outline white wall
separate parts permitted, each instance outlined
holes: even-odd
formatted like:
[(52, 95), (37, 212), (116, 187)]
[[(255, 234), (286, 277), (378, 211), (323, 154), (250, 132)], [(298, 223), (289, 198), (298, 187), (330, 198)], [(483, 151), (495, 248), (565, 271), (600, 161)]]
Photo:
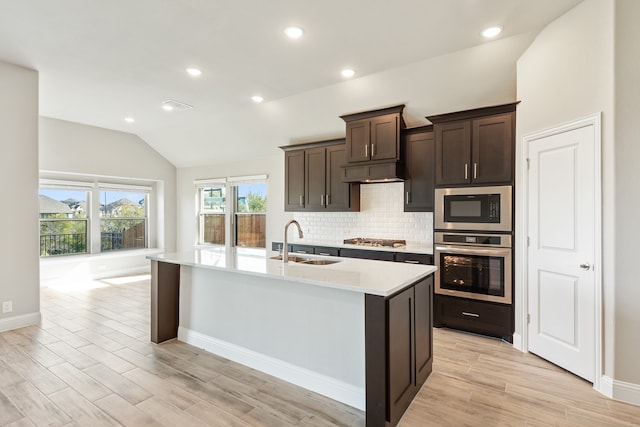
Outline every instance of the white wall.
[(39, 252), (38, 197), (38, 72), (0, 62), (0, 167), (0, 176), (3, 182), (1, 193), (3, 209), (0, 210), (0, 222), (4, 224), (0, 249), (0, 301), (13, 301), (13, 309), (11, 313), (0, 314), (0, 331), (6, 330), (37, 323), (40, 319), (39, 308), (39, 269), (38, 256)]
[[(618, 308), (614, 301), (614, 296), (620, 281), (615, 265), (616, 244), (614, 207), (615, 203), (614, 148), (614, 116), (613, 93), (614, 84), (613, 65), (613, 5), (612, 1), (586, 0), (547, 26), (539, 35), (517, 62), (517, 95), (521, 103), (518, 108), (517, 119), (517, 158), (520, 158), (522, 136), (590, 115), (602, 112), (603, 226), (603, 264), (599, 270), (603, 272), (604, 308), (604, 374), (612, 377), (620, 368), (613, 357), (619, 351), (618, 344), (614, 342), (614, 328), (621, 327), (620, 319), (614, 324), (613, 315)], [(516, 295), (520, 295), (523, 290), (521, 278), (522, 265), (519, 261), (516, 265)], [(516, 333), (522, 333), (522, 306), (516, 306)], [(626, 320), (636, 324), (640, 312), (636, 311)], [(517, 167), (519, 174), (526, 165), (518, 163)], [(522, 211), (517, 211), (517, 218), (522, 218)], [(636, 363), (631, 368), (638, 372)], [(520, 187), (517, 193), (523, 194)]]
[[(40, 131), (40, 165), (41, 177), (74, 180), (82, 180), (86, 179), (104, 182), (128, 182), (141, 185), (150, 185), (153, 189), (153, 195), (150, 206), (155, 215), (150, 218), (150, 226), (152, 237), (150, 247), (174, 251), (176, 246), (176, 169), (172, 164), (135, 135), (41, 116), (39, 123)], [(149, 261), (145, 259), (144, 251), (124, 251), (100, 256), (78, 256), (41, 260), (41, 280), (48, 280), (82, 276), (101, 277), (149, 270)]]
[(615, 217), (615, 277), (616, 281), (615, 298), (615, 379), (640, 386), (640, 369), (638, 365), (638, 355), (640, 355), (640, 340), (638, 336), (640, 329), (640, 285), (638, 281), (638, 241), (640, 241), (640, 230), (638, 222), (640, 209), (639, 195), (640, 171), (638, 164), (640, 157), (640, 122), (637, 117), (640, 110), (640, 56), (638, 52), (638, 43), (640, 39), (640, 27), (637, 22), (640, 15), (640, 2), (636, 0), (617, 0), (616, 4), (615, 17)]

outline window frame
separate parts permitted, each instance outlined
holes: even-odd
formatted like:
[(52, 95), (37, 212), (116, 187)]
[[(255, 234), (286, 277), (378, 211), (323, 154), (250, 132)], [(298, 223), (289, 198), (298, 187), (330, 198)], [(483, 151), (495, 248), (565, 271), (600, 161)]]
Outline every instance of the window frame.
[[(199, 180), (195, 180), (197, 205), (196, 209), (198, 218), (196, 247), (200, 247), (223, 246), (222, 244), (204, 242), (204, 215), (214, 213), (208, 212), (204, 209), (204, 190), (210, 188), (225, 188), (225, 204), (223, 212), (225, 229), (224, 228), (225, 240), (224, 246), (228, 248), (237, 247), (237, 214), (246, 215), (237, 211), (238, 186), (252, 184), (264, 184), (266, 190), (268, 182), (268, 176), (264, 174), (262, 175), (257, 175), (217, 178)], [(265, 227), (265, 248), (266, 246), (266, 225)], [(267, 209), (264, 214), (266, 223)], [(248, 248), (248, 246), (238, 246)]]
[[(154, 193), (156, 190), (153, 185), (141, 185), (137, 183), (128, 184), (124, 179), (117, 183), (110, 182), (106, 179), (92, 180), (89, 176), (77, 181), (43, 178), (39, 179), (39, 194), (41, 189), (79, 190), (87, 192), (86, 209), (86, 218), (81, 219), (86, 221), (87, 238), (86, 243), (86, 252), (56, 255), (40, 256), (41, 259), (49, 259), (69, 256), (109, 254), (116, 254), (131, 251), (150, 249), (150, 242), (155, 242), (155, 237), (152, 233), (151, 225), (156, 220), (153, 214)], [(130, 192), (144, 195), (144, 217), (117, 217), (113, 219), (144, 220), (144, 247), (138, 248), (125, 248), (113, 250), (101, 250), (101, 223), (102, 219), (100, 205), (100, 194), (103, 191)], [(45, 220), (51, 221), (52, 219), (39, 218), (40, 221)], [(64, 221), (68, 219), (58, 219)]]

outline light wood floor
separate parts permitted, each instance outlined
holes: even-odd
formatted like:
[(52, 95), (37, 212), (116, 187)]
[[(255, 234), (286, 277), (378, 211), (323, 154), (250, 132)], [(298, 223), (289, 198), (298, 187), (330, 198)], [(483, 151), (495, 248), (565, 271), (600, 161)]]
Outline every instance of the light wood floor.
[[(43, 324), (0, 334), (0, 426), (157, 426), (364, 426), (364, 417), (362, 412), (179, 342), (155, 345), (149, 343), (149, 281), (147, 275), (84, 283), (94, 289), (80, 289), (74, 284), (61, 289), (42, 289)], [(610, 400), (593, 391), (591, 385), (532, 355), (522, 354), (504, 342), (437, 328), (434, 332), (434, 371), (399, 426), (619, 426), (640, 425), (640, 408)]]

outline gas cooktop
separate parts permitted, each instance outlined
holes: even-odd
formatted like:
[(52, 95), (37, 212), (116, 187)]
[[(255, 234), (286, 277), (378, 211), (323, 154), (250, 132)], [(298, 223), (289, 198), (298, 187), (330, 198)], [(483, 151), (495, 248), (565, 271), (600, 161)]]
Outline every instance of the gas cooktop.
[(351, 244), (363, 246), (384, 247), (393, 247), (393, 248), (405, 246), (406, 242), (405, 240), (389, 239), (362, 238), (361, 238), (351, 238), (347, 239), (344, 239), (343, 244)]

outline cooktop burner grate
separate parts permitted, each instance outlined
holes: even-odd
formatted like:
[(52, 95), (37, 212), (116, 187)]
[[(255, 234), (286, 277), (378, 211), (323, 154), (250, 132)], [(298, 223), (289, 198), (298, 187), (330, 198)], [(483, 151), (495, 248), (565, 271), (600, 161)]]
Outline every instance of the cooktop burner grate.
[(364, 238), (351, 238), (347, 239), (344, 239), (343, 244), (352, 244), (362, 246), (385, 247), (400, 247), (406, 245), (406, 240), (392, 239), (386, 239)]

